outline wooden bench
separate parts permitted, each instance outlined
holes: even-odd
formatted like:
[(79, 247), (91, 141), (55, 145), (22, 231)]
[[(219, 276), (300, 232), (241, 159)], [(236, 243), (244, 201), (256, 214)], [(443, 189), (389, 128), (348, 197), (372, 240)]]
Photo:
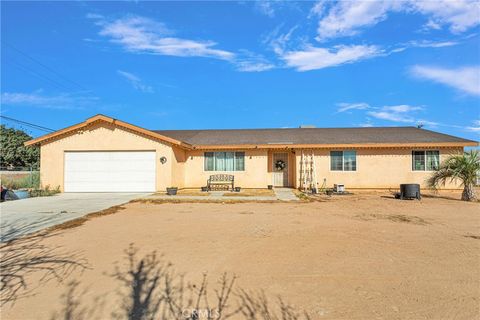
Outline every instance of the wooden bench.
[(207, 181), (207, 187), (209, 191), (212, 189), (212, 186), (227, 186), (227, 189), (231, 184), (231, 188), (232, 192), (234, 189), (234, 175), (224, 174), (214, 174), (216, 175), (211, 175)]

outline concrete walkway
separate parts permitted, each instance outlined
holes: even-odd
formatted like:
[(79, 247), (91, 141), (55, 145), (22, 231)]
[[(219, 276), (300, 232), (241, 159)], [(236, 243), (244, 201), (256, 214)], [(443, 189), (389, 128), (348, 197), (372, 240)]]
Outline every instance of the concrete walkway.
[(49, 197), (37, 197), (0, 203), (0, 241), (5, 241), (23, 235), (37, 231), (74, 219), (81, 217), (89, 213), (103, 210), (111, 207), (129, 202), (131, 200), (148, 195), (144, 193), (64, 193)]
[(201, 196), (177, 195), (173, 196), (165, 195), (151, 195), (145, 198), (147, 199), (172, 200), (181, 200), (190, 201), (192, 200), (197, 201), (197, 200), (212, 201), (274, 201), (278, 200), (283, 201), (298, 201), (298, 199), (293, 192), (293, 189), (287, 188), (274, 188), (275, 196), (227, 196), (225, 191), (211, 191), (209, 195)]
[(274, 191), (276, 196), (278, 200), (287, 201), (298, 201), (299, 199), (294, 193), (292, 188), (274, 188)]

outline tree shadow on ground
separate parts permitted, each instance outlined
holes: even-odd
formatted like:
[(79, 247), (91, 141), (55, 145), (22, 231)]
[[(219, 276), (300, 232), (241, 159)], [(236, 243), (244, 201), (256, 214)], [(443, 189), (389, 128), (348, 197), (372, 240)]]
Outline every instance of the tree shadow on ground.
[[(141, 320), (166, 319), (185, 320), (220, 320), (232, 318), (239, 319), (288, 320), (311, 319), (307, 313), (298, 311), (278, 297), (273, 304), (262, 291), (248, 291), (236, 287), (236, 276), (230, 276), (223, 274), (216, 284), (215, 288), (211, 291), (208, 282), (208, 276), (204, 274), (201, 281), (197, 284), (185, 281), (185, 276), (176, 273), (171, 263), (165, 262), (162, 257), (157, 255), (155, 251), (140, 257), (138, 249), (131, 245), (125, 252), (125, 263), (116, 265), (113, 273), (109, 275), (118, 281), (117, 293), (120, 303), (117, 310), (110, 312), (111, 318), (116, 319)], [(94, 313), (91, 309), (81, 308), (78, 297), (74, 299), (64, 299), (63, 303), (67, 305), (59, 312), (55, 313), (57, 319), (82, 319), (87, 313), (91, 318)], [(68, 288), (65, 298), (72, 294), (72, 289)], [(72, 318), (72, 315), (80, 316)]]
[(68, 283), (66, 292), (62, 294), (60, 298), (62, 303), (62, 309), (51, 316), (51, 320), (88, 320), (95, 319), (95, 313), (103, 307), (103, 299), (96, 299), (93, 304), (89, 304), (88, 308), (82, 305), (82, 298), (89, 293), (87, 289), (79, 290), (79, 282), (74, 280)]
[(10, 240), (0, 243), (0, 307), (7, 303), (13, 303), (19, 298), (33, 294), (34, 286), (27, 279), (29, 274), (38, 273), (42, 276), (36, 286), (39, 286), (53, 279), (61, 282), (71, 273), (77, 269), (83, 270), (88, 267), (86, 260), (81, 257), (79, 253), (66, 252), (58, 246), (53, 247), (45, 244), (45, 240), (57, 234), (45, 231), (38, 232), (21, 237), (12, 237), (23, 232), (22, 228), (32, 228), (31, 223), (30, 225), (10, 227), (6, 225), (2, 225), (2, 238)]

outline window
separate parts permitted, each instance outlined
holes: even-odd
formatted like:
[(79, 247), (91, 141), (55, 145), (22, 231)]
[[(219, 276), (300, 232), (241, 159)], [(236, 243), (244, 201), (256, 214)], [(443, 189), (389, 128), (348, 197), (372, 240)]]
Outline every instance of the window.
[(204, 171), (245, 171), (245, 152), (204, 152)]
[(235, 171), (244, 171), (245, 169), (245, 153), (243, 152), (235, 152)]
[(426, 151), (426, 170), (432, 171), (440, 169), (439, 168), (439, 161), (440, 163), (439, 155), (439, 151)]
[(214, 165), (214, 152), (205, 152), (204, 155), (204, 170), (207, 171), (213, 171)]
[(354, 151), (344, 151), (343, 155), (344, 163), (344, 171), (356, 171), (356, 152)]
[(332, 151), (330, 152), (331, 162), (331, 170), (334, 171), (342, 171), (343, 169), (343, 152), (341, 151)]
[(425, 151), (413, 151), (412, 154), (412, 159), (413, 163), (412, 167), (414, 171), (424, 171), (425, 169)]
[(331, 166), (331, 170), (334, 171), (356, 171), (356, 151), (351, 150), (349, 151), (330, 151)]
[(427, 151), (421, 150), (423, 151), (412, 151), (412, 171), (431, 171), (438, 170), (440, 161), (439, 152), (438, 150), (431, 150)]

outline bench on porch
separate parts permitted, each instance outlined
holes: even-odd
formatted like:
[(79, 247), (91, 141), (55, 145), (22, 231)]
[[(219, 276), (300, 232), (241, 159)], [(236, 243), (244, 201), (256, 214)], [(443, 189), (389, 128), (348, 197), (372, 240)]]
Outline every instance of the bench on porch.
[(227, 189), (231, 184), (231, 189), (233, 192), (234, 188), (234, 175), (224, 174), (217, 174), (213, 175), (210, 175), (209, 179), (207, 181), (207, 189), (210, 191), (212, 189), (212, 185), (213, 187), (220, 186), (227, 186)]

